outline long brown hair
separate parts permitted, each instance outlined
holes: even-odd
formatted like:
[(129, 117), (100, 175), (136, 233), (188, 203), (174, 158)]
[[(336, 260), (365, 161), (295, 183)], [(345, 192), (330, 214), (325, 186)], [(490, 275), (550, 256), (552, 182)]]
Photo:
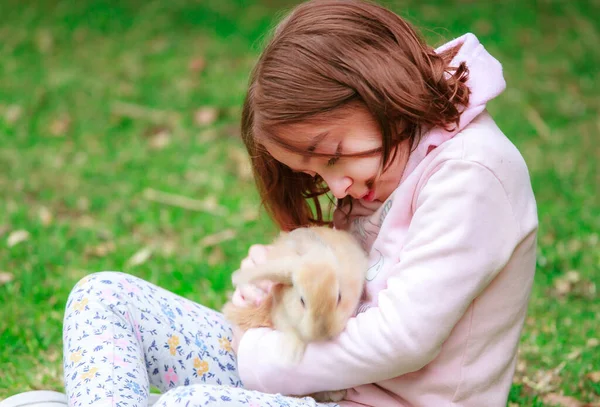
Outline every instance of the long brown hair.
[(412, 147), (417, 143), (422, 129), (437, 126), (449, 129), (458, 124), (460, 116), (459, 106), (468, 104), (469, 91), (465, 83), (469, 72), (463, 62), (457, 67), (448, 66), (459, 48), (437, 54), (408, 22), (381, 6), (362, 0), (311, 0), (296, 7), (276, 28), (252, 72), (242, 114), (242, 137), (250, 155), (255, 178), (262, 201), (270, 215), (283, 231), (302, 226), (328, 223), (329, 213), (325, 213), (318, 198), (330, 192), (322, 179), (293, 171), (270, 156), (259, 141), (267, 138), (295, 152), (294, 143), (277, 137), (278, 130), (287, 125), (310, 121), (331, 120), (348, 106), (359, 104), (367, 109), (380, 127), (382, 138), (381, 156), (383, 169), (394, 158), (399, 143), (408, 139)]

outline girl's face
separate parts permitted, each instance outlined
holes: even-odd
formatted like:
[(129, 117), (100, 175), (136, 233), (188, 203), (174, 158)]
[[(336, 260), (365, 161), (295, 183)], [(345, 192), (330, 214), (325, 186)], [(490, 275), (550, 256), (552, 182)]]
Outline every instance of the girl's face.
[(354, 154), (377, 149), (382, 147), (381, 136), (378, 126), (367, 109), (363, 107), (356, 107), (348, 110), (340, 118), (326, 122), (293, 124), (286, 127), (278, 136), (291, 141), (296, 145), (300, 144), (308, 153), (312, 152), (330, 154), (335, 157), (324, 157), (305, 155), (292, 152), (267, 139), (262, 143), (273, 158), (297, 172), (303, 172), (313, 176), (319, 175), (326, 183), (334, 196), (339, 199), (349, 196), (355, 199), (369, 202), (386, 200), (399, 184), (408, 156), (408, 141), (400, 144), (395, 158), (389, 165), (385, 172), (381, 173), (381, 152), (365, 157), (343, 157), (348, 154)]

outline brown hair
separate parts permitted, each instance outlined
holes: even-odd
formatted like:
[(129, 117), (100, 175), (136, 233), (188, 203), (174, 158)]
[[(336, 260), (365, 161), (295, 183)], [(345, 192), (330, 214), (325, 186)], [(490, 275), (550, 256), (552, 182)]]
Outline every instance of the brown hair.
[(466, 85), (468, 70), (463, 62), (457, 67), (447, 66), (458, 51), (457, 47), (438, 54), (426, 43), (412, 26), (397, 15), (381, 6), (362, 0), (312, 0), (299, 5), (279, 24), (252, 72), (242, 114), (242, 136), (250, 155), (257, 186), (266, 210), (282, 230), (289, 230), (302, 226), (328, 223), (318, 198), (330, 192), (322, 179), (293, 171), (270, 156), (260, 143), (260, 139), (266, 138), (293, 151), (310, 155), (315, 153), (297, 150), (291, 142), (277, 137), (277, 130), (283, 126), (312, 120), (330, 120), (341, 112), (340, 108), (358, 104), (368, 109), (380, 128), (382, 136), (382, 148), (366, 154), (382, 154), (382, 169), (394, 158), (399, 143), (406, 140), (415, 147), (422, 129), (437, 126), (449, 129), (458, 124), (460, 116), (459, 106), (468, 105), (469, 91)]

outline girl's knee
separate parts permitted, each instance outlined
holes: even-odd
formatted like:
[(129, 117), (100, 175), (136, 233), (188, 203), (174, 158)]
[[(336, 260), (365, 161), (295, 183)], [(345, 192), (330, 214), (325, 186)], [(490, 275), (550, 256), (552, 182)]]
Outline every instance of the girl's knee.
[(117, 282), (124, 279), (127, 274), (121, 272), (111, 271), (103, 271), (101, 272), (96, 272), (88, 275), (79, 280), (71, 290), (67, 300), (66, 309), (83, 305), (81, 302), (84, 297), (86, 303), (92, 301), (98, 297), (105, 297), (109, 285), (113, 291), (118, 286)]
[(84, 291), (88, 291), (99, 283), (103, 281), (108, 282), (115, 282), (123, 278), (126, 274), (121, 272), (113, 271), (102, 271), (89, 274), (80, 279), (75, 285), (71, 291), (71, 294)]

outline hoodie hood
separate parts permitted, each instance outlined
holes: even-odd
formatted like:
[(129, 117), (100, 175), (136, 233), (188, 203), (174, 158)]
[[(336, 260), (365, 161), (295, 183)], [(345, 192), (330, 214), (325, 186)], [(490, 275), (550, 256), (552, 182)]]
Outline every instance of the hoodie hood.
[(491, 55), (483, 46), (474, 34), (468, 33), (437, 48), (436, 52), (441, 52), (462, 43), (462, 46), (451, 62), (450, 66), (457, 66), (464, 61), (469, 71), (466, 85), (470, 91), (469, 102), (468, 106), (462, 108), (459, 124), (456, 129), (450, 132), (438, 127), (433, 128), (424, 134), (416, 148), (411, 154), (405, 168), (401, 182), (407, 177), (430, 151), (444, 142), (452, 138), (461, 131), (486, 108), (487, 102), (502, 93), (507, 86), (503, 75), (501, 63)]

